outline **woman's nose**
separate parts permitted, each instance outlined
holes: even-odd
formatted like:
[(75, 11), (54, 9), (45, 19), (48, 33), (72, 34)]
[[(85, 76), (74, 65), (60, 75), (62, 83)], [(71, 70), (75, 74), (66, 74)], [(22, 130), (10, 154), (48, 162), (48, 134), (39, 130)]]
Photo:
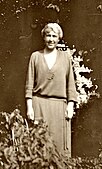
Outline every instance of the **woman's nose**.
[(53, 36), (50, 36), (50, 41), (53, 41)]

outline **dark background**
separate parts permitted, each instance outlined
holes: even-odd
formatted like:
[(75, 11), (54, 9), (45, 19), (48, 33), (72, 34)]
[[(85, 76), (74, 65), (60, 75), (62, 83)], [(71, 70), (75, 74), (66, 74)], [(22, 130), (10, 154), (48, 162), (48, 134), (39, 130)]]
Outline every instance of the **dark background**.
[[(32, 51), (37, 50), (42, 48), (42, 40), (40, 36), (40, 31), (44, 24), (49, 21), (54, 22), (59, 21), (64, 31), (64, 39), (67, 44), (71, 49), (74, 44), (78, 51), (83, 50), (89, 52), (84, 60), (86, 65), (87, 66), (94, 70), (91, 76), (94, 79), (96, 79), (95, 82), (99, 87), (99, 92), (102, 96), (102, 34), (102, 4), (101, 0), (57, 0), (47, 1), (42, 0), (36, 1), (26, 0), (8, 0), (2, 1), (0, 0), (0, 111), (4, 111), (11, 112), (16, 108), (20, 109), (23, 116), (25, 116), (25, 108), (24, 89), (27, 66), (30, 55)], [(76, 114), (72, 121), (72, 152), (73, 156), (95, 156), (97, 157), (101, 148), (102, 140), (102, 99), (96, 99), (86, 107)], [(89, 58), (89, 62), (85, 61)]]

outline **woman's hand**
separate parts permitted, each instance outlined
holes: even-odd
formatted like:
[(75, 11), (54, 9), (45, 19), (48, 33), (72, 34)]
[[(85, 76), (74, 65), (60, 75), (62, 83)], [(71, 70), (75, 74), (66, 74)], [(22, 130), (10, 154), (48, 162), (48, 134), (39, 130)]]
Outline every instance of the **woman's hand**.
[(27, 99), (27, 115), (30, 120), (34, 120), (34, 111), (32, 105), (32, 99)]
[(65, 118), (67, 119), (71, 119), (73, 117), (74, 111), (74, 102), (70, 101), (70, 103), (69, 101), (65, 112)]
[(27, 115), (30, 120), (34, 120), (34, 111), (32, 107), (31, 109), (27, 110)]

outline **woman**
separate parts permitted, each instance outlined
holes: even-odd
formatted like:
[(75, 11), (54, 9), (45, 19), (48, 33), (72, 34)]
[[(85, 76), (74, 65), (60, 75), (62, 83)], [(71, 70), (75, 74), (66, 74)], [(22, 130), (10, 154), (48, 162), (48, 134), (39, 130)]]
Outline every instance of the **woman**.
[(26, 92), (27, 114), (29, 119), (36, 120), (43, 119), (47, 122), (49, 131), (59, 151), (63, 153), (67, 149), (66, 130), (66, 114), (69, 119), (71, 119), (73, 115), (74, 106), (74, 102), (76, 102), (77, 101), (75, 85), (72, 67), (70, 58), (67, 53), (63, 51), (59, 51), (56, 49), (58, 42), (62, 39), (63, 35), (63, 33), (61, 27), (56, 23), (49, 23), (42, 29), (41, 34), (42, 36), (45, 44), (45, 48), (42, 50), (33, 52), (30, 58), (28, 69), (26, 84)]

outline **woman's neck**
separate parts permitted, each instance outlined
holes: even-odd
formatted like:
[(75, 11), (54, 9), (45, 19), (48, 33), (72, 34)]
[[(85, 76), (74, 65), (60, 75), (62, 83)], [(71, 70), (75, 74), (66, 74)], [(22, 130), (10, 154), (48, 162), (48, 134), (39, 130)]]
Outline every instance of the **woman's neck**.
[(55, 47), (53, 50), (52, 50), (45, 48), (44, 51), (45, 54), (56, 54), (57, 51)]
[(57, 54), (57, 50), (56, 49), (48, 51), (48, 49), (47, 51), (45, 47), (44, 52), (44, 57), (48, 66), (49, 69), (51, 69), (54, 65), (56, 62)]

